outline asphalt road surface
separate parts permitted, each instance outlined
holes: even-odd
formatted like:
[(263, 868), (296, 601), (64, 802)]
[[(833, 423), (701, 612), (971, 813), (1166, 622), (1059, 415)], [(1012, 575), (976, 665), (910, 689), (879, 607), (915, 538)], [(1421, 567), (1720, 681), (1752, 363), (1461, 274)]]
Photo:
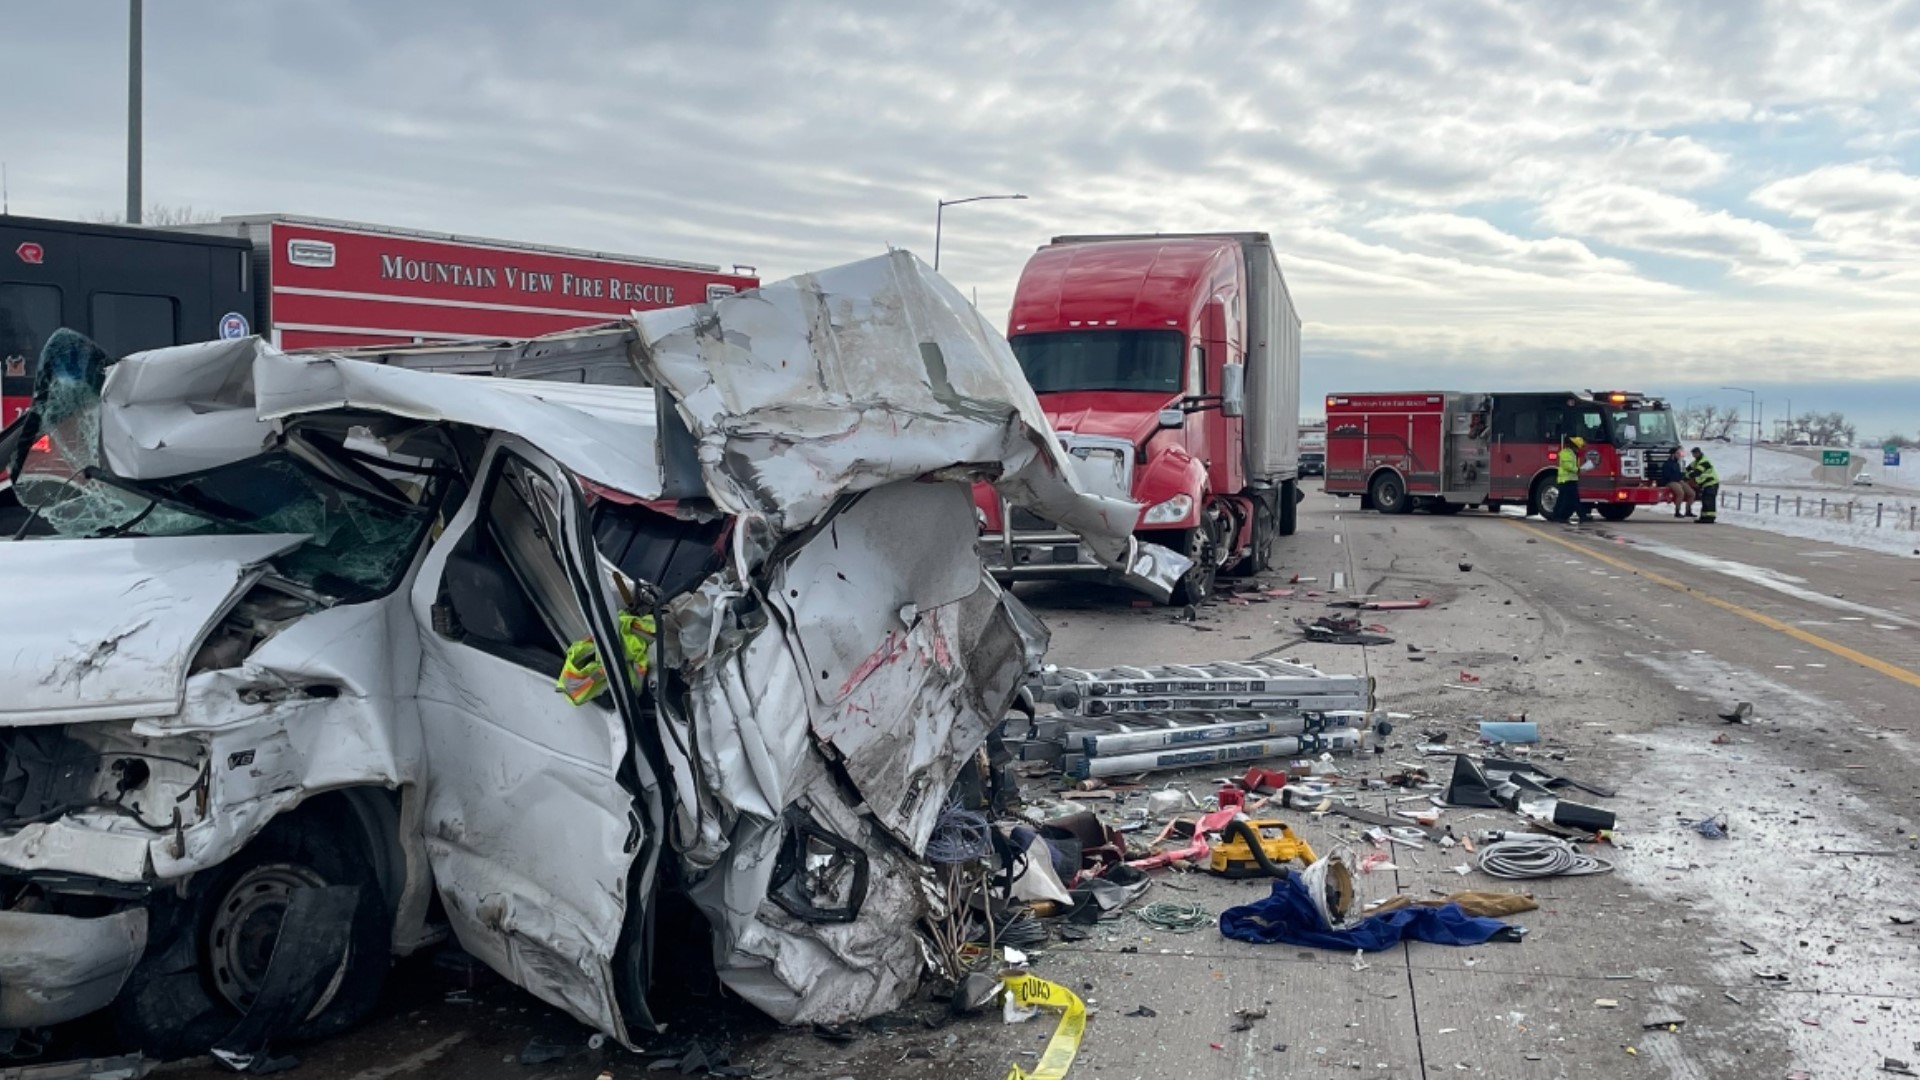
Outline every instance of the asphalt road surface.
[[(1431, 729), (1468, 742), (1475, 720), (1523, 712), (1544, 731), (1537, 755), (1565, 773), (1618, 791), (1603, 804), (1621, 819), (1615, 874), (1528, 883), (1541, 908), (1514, 918), (1531, 930), (1523, 943), (1457, 948), (1417, 943), (1366, 956), (1239, 943), (1210, 930), (1170, 936), (1126, 916), (1035, 957), (1034, 971), (1081, 994), (1093, 1015), (1071, 1077), (1865, 1077), (1890, 1058), (1920, 1064), (1920, 850), (1915, 701), (1920, 701), (1920, 560), (1861, 552), (1721, 525), (1706, 529), (1658, 515), (1578, 530), (1480, 513), (1384, 517), (1315, 493), (1267, 588), (1302, 574), (1295, 598), (1208, 605), (1191, 624), (1166, 608), (1135, 608), (1126, 593), (1075, 585), (1027, 585), (1020, 591), (1054, 629), (1052, 660), (1077, 667), (1242, 658), (1266, 651), (1376, 678), (1382, 706), (1406, 714), (1385, 752), (1342, 762), (1360, 776), (1421, 760), (1413, 747)], [(699, 984), (672, 989), (681, 961), (660, 965), (666, 1031), (641, 1054), (589, 1043), (589, 1033), (521, 992), (444, 954), (401, 967), (377, 1018), (358, 1033), (302, 1049), (298, 1075), (327, 1080), (454, 1076), (550, 1078), (677, 1075), (656, 1066), (693, 1048), (759, 1077), (1003, 1077), (1014, 1062), (1031, 1069), (1054, 1024), (1050, 1016), (1008, 1026), (996, 1015), (949, 1021), (936, 1005), (831, 1037), (779, 1029)], [(1292, 645), (1293, 620), (1327, 610), (1305, 591), (1434, 599), (1429, 609), (1371, 614), (1397, 641), (1385, 646)], [(1454, 873), (1470, 855), (1434, 848), (1394, 852), (1395, 870), (1357, 876), (1362, 899), (1510, 887), (1477, 871)], [(1145, 898), (1196, 901), (1214, 911), (1264, 895), (1265, 885), (1164, 872)], [(1318, 850), (1366, 846), (1343, 819), (1284, 814)], [(1457, 834), (1509, 825), (1502, 812), (1448, 810)], [(1730, 838), (1710, 841), (1685, 823), (1724, 812)], [(1177, 777), (1198, 797), (1216, 790), (1223, 772), (1203, 770)], [(1730, 725), (1715, 715), (1741, 699), (1754, 705), (1750, 724)], [(519, 1055), (537, 1040), (555, 1059), (522, 1065)], [(194, 1078), (222, 1074), (191, 1062), (165, 1071)], [(1239, 1008), (1266, 1009), (1267, 1016), (1236, 1032)]]

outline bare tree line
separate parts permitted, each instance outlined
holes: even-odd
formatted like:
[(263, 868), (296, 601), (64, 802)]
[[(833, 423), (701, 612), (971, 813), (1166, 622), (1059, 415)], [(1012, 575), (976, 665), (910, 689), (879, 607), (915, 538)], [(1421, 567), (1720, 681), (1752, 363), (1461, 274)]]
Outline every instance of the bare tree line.
[[(1676, 411), (1675, 418), (1681, 436), (1688, 439), (1745, 441), (1752, 421), (1744, 410), (1736, 406), (1701, 405)], [(1809, 412), (1801, 414), (1792, 421), (1792, 442), (1804, 437), (1809, 444), (1817, 446), (1852, 446), (1858, 437), (1857, 427), (1840, 412)], [(1892, 436), (1893, 441), (1909, 445), (1904, 436)]]
[[(150, 226), (173, 226), (214, 223), (220, 219), (217, 214), (196, 211), (194, 207), (186, 204), (171, 206), (156, 203), (149, 206), (143, 213), (141, 225)], [(99, 212), (90, 216), (89, 221), (100, 224), (125, 224), (124, 212)]]

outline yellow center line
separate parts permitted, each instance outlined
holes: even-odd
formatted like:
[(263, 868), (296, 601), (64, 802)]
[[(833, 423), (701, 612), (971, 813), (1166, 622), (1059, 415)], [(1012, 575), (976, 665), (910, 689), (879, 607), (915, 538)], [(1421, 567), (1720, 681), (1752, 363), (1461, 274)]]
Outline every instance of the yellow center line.
[(1906, 684), (1920, 689), (1920, 674), (1843, 645), (1798, 627), (1695, 588), (1681, 581), (1664, 576), (1624, 560), (1599, 552), (1537, 527), (1519, 522), (1509, 522), (1518, 528), (1605, 564), (1615, 567), (1694, 598)]

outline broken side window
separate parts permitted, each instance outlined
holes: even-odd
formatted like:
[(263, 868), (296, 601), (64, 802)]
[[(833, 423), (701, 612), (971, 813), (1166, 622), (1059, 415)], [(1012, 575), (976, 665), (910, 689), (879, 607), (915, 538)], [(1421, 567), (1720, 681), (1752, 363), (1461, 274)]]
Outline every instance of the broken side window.
[(437, 629), (446, 636), (547, 676), (561, 669), (567, 644), (588, 635), (588, 623), (559, 549), (559, 499), (549, 479), (517, 457), (502, 453), (484, 494), (484, 512), (450, 552), (436, 605)]

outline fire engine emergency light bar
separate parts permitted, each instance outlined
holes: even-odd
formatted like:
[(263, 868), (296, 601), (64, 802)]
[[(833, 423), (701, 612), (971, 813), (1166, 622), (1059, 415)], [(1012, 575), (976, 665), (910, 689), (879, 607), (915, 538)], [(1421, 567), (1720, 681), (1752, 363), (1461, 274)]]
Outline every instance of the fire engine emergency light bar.
[(1365, 744), (1365, 733), (1356, 729), (1342, 729), (1329, 732), (1189, 749), (1170, 749), (1105, 757), (1084, 757), (1072, 754), (1066, 764), (1066, 773), (1076, 779), (1117, 776), (1209, 765), (1226, 764), (1325, 752), (1348, 753), (1360, 750)]
[(1297, 735), (1349, 730), (1351, 722), (1345, 718), (1335, 719), (1313, 713), (1304, 716), (1272, 717), (1118, 733), (1086, 734), (1081, 741), (1083, 752), (1089, 757), (1098, 758), (1160, 749), (1231, 743), (1252, 738)]

